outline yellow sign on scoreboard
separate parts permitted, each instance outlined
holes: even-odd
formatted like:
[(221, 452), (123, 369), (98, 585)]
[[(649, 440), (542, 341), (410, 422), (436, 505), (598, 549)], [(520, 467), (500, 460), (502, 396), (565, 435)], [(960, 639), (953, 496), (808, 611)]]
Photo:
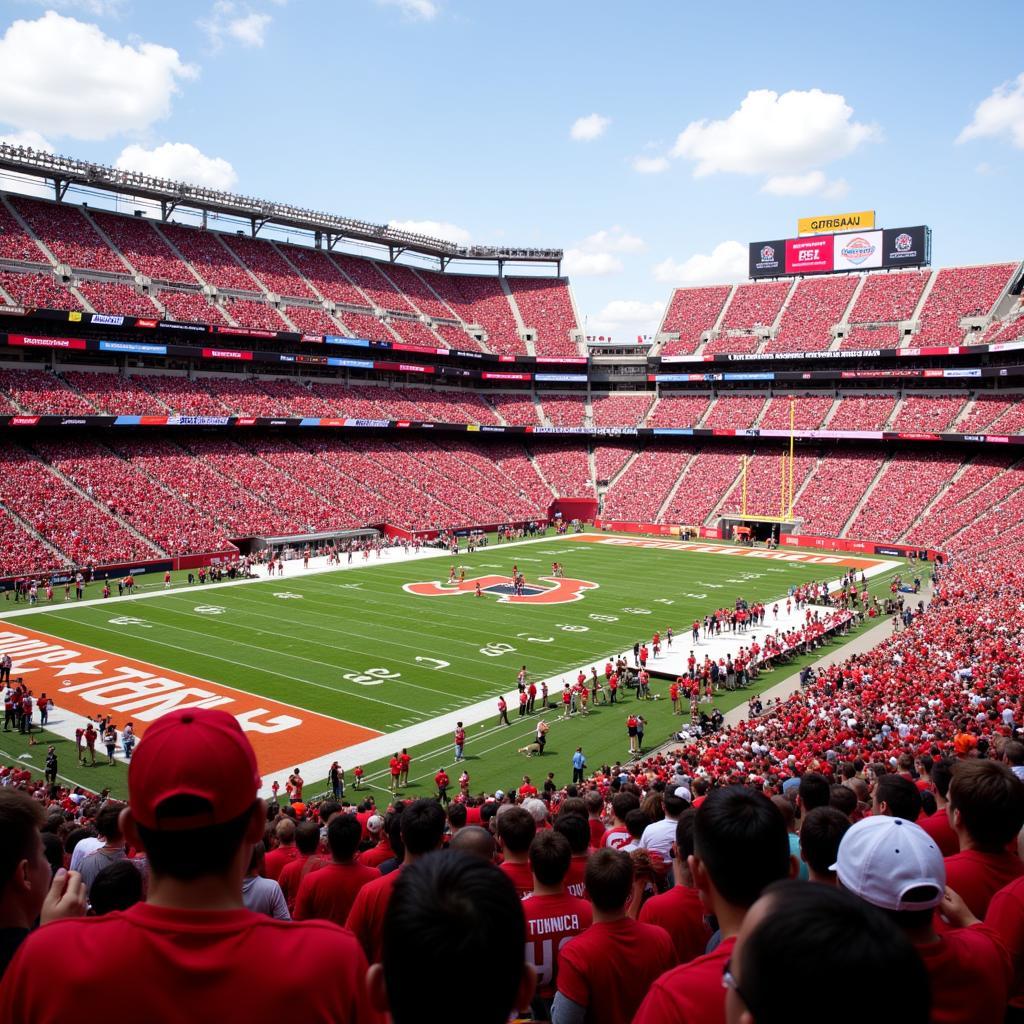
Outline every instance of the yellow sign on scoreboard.
[(799, 236), (823, 234), (872, 229), (875, 225), (875, 210), (867, 211), (851, 212), (825, 216), (802, 218), (798, 219), (798, 228), (797, 232)]

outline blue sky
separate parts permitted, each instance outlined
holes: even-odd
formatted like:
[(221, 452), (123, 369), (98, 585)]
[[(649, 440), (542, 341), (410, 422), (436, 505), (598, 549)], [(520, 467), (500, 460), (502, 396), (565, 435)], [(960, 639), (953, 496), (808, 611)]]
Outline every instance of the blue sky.
[(6, 0), (0, 4), (0, 135), (73, 155), (197, 180), (254, 195), (375, 221), (396, 221), (461, 240), (563, 247), (578, 303), (592, 330), (624, 337), (653, 329), (674, 284), (740, 279), (748, 241), (792, 235), (797, 216), (875, 208), (882, 226), (932, 225), (936, 265), (1024, 257), (1024, 50), (1014, 29), (1020, 7), (1007, 3), (710, 4), (432, 0), (186, 0), (158, 4), (148, 0)]

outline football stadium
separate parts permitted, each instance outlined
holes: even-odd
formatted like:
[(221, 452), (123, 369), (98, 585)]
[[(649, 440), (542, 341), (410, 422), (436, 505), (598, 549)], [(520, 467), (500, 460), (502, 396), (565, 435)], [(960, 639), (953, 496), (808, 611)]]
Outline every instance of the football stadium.
[[(886, 997), (885, 1020), (977, 1024), (1024, 1021), (1024, 249), (1014, 199), (1024, 172), (1024, 70), (993, 8), (973, 26), (932, 25), (933, 62), (965, 45), (990, 55), (951, 81), (934, 125), (885, 78), (886, 55), (866, 52), (856, 89), (836, 67), (749, 66), (796, 31), (840, 59), (833, 11), (751, 12), (729, 82), (672, 84), (664, 70), (616, 68), (623, 43), (669, 59), (676, 36), (711, 80), (725, 19), (657, 3), (635, 20), (608, 5), (499, 13), (455, 0), (356, 0), (350, 5), (188, 4), (189, 33), (142, 4), (101, 1), (8, 9), (0, 25), (0, 967), (0, 1024), (68, 1021), (87, 990), (105, 993), (125, 1021), (215, 1023), (236, 1018), (401, 1023), (448, 1018), (452, 991), (469, 1022), (860, 1022)], [(473, 52), (523, 87), (519, 97), (423, 94), (422, 77)], [(381, 81), (378, 44), (294, 74), (313, 32), (391, 46), (394, 81)], [(923, 29), (908, 12), (867, 4), (862, 29), (902, 43)], [(576, 78), (541, 83), (569, 31), (593, 51)], [(61, 984), (38, 982), (57, 963)]]

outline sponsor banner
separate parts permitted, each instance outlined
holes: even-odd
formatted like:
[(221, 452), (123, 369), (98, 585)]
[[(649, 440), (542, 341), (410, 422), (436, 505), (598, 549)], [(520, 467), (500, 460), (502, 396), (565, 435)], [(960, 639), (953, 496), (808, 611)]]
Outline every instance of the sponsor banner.
[(892, 370), (841, 371), (839, 375), (840, 379), (875, 379), (898, 378), (919, 378), (924, 376), (925, 371), (909, 369), (905, 370), (897, 370)]
[(226, 426), (230, 421), (230, 417), (205, 416), (187, 415), (175, 415), (166, 417), (165, 422), (170, 425), (185, 426)]
[(883, 236), (882, 266), (888, 268), (900, 266), (915, 266), (931, 262), (931, 229), (923, 226), (885, 230)]
[(8, 344), (12, 346), (63, 349), (85, 350), (87, 346), (85, 339), (43, 337), (19, 335), (8, 335)]
[(277, 339), (280, 332), (266, 330), (225, 326), (216, 326), (212, 328), (213, 333), (221, 335), (227, 335), (243, 337), (250, 337), (262, 339)]
[(420, 365), (386, 361), (374, 361), (373, 368), (379, 370), (395, 372), (426, 374), (433, 374), (435, 371), (434, 367)]
[(497, 433), (502, 433), (506, 432), (506, 427), (500, 426), (481, 425), (477, 428), (480, 432)]
[(882, 267), (883, 244), (882, 231), (866, 231), (858, 233), (835, 235), (833, 241), (833, 266), (835, 271), (848, 270), (862, 270)]
[(1002, 343), (995, 343), (984, 347), (990, 352), (997, 352), (1017, 350), (1024, 348), (1024, 340)]
[[(205, 324), (190, 322), (164, 321), (160, 321), (157, 326), (162, 329), (188, 333), (204, 334), (211, 333), (211, 326)], [(270, 336), (274, 336), (272, 332)]]
[(425, 346), (401, 342), (392, 342), (389, 346), (392, 351), (396, 351), (420, 353), (431, 355), (448, 355), (450, 349)]
[(8, 421), (10, 426), (15, 427), (36, 426), (39, 422), (40, 416), (13, 416)]
[(22, 306), (0, 306), (0, 315), (17, 316), (22, 316), (27, 315), (28, 309)]
[(202, 351), (202, 357), (209, 359), (219, 359), (249, 361), (253, 360), (253, 354), (251, 351), (204, 348)]
[(332, 335), (328, 335), (323, 338), (324, 343), (335, 345), (343, 345), (353, 347), (370, 348), (370, 343), (369, 339), (344, 337)]
[(257, 425), (258, 419), (257, 417), (235, 417), (233, 424), (236, 427), (253, 427)]
[(390, 426), (391, 420), (366, 419), (356, 418), (347, 418), (343, 421), (345, 426), (365, 428), (380, 428)]
[(817, 236), (807, 239), (788, 239), (785, 244), (785, 273), (790, 274), (823, 273), (832, 271), (834, 267), (833, 240), (830, 236)]
[(585, 383), (587, 380), (587, 374), (576, 374), (536, 373), (533, 378), (539, 382), (580, 382)]
[(947, 369), (942, 371), (942, 376), (946, 378), (972, 378), (981, 377), (982, 373), (980, 368), (965, 368), (963, 369)]
[(158, 322), (156, 319), (142, 318), (136, 318), (134, 326), (139, 329), (154, 329), (158, 326)]
[[(794, 359), (830, 359), (870, 358), (899, 353), (901, 356), (907, 354), (907, 350), (860, 349), (854, 350), (798, 352), (750, 353), (719, 353), (712, 357), (717, 360), (734, 362), (751, 361), (770, 361), (779, 360), (790, 361)], [(664, 357), (661, 362), (684, 361), (693, 357)]]
[(307, 334), (302, 334), (299, 340), (305, 343), (322, 343), (323, 340), (322, 336)]
[(692, 428), (654, 428), (652, 432), (654, 436), (692, 436), (694, 432)]
[(580, 365), (587, 365), (587, 359), (582, 357), (536, 357), (534, 361), (538, 364)]
[(753, 279), (761, 277), (774, 277), (785, 273), (785, 240), (771, 240), (749, 244), (748, 269), (749, 277)]
[(94, 313), (90, 315), (90, 322), (94, 325), (119, 326), (123, 326), (126, 318), (122, 315), (114, 315)]
[(148, 354), (167, 355), (167, 346), (155, 344), (126, 342), (100, 340), (99, 345), (100, 351), (140, 354)]
[(83, 318), (84, 314), (80, 311), (75, 310), (67, 312), (67, 317), (68, 321), (78, 323), (83, 322)]
[(531, 428), (531, 432), (537, 434), (564, 435), (628, 436), (636, 436), (638, 432), (636, 427), (553, 427), (537, 426)]
[(797, 235), (799, 236), (851, 231), (861, 231), (875, 228), (875, 210), (835, 214), (826, 216), (799, 218), (797, 224)]
[(335, 357), (328, 357), (327, 362), (328, 366), (334, 366), (361, 369), (366, 369), (373, 370), (375, 363), (371, 360), (367, 360), (347, 359)]
[(895, 437), (901, 440), (926, 441), (937, 441), (941, 440), (940, 434), (920, 432), (884, 432), (884, 437)]
[(189, 707), (220, 708), (233, 715), (254, 746), (261, 774), (280, 772), (293, 762), (296, 748), (311, 757), (324, 756), (345, 747), (378, 736), (378, 732), (217, 683), (165, 669), (112, 652), (75, 643), (6, 622), (0, 632), (0, 652), (9, 653), (15, 665), (15, 675), (23, 676), (34, 692), (45, 692), (55, 701), (50, 720), (57, 722), (63, 709), (84, 718), (113, 713), (119, 722), (130, 719), (140, 740), (144, 742), (147, 728), (165, 713)]
[(482, 379), (489, 380), (531, 381), (533, 374), (525, 373), (497, 372), (489, 371), (483, 371), (481, 374)]
[(773, 380), (776, 377), (774, 372), (729, 373), (727, 373), (722, 374), (722, 379), (729, 381)]
[(481, 352), (468, 352), (461, 350), (449, 350), (451, 355), (461, 358), (480, 360), (484, 358), (484, 354)]

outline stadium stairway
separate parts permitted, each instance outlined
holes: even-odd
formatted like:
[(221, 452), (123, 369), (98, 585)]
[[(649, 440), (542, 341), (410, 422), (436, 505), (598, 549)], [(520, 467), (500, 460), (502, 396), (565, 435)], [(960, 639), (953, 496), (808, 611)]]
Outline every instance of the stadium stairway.
[(732, 481), (719, 497), (709, 513), (705, 518), (701, 525), (711, 526), (719, 512), (735, 489), (741, 485), (743, 472), (741, 462), (741, 467)]
[(662, 522), (665, 514), (670, 507), (673, 500), (687, 473), (692, 466), (697, 457), (700, 452), (693, 452), (679, 473), (675, 482), (670, 489), (658, 510), (655, 520), (657, 522)]
[(5, 504), (1, 510), (27, 534), (52, 553), (59, 565), (72, 565), (71, 559), (55, 545), (38, 531), (34, 526)]
[[(850, 320), (852, 313), (868, 279), (868, 274), (861, 274), (849, 302), (840, 319), (833, 327), (844, 325), (848, 328), (850, 327)], [(839, 337), (834, 335), (828, 349), (830, 351), (838, 351), (841, 343)]]
[(87, 207), (83, 205), (80, 209), (81, 213), (96, 234), (103, 242), (121, 261), (133, 277), (141, 273), (129, 261), (123, 252), (100, 226)]
[(968, 457), (959, 466), (943, 487), (939, 489), (921, 511), (903, 532), (896, 538), (898, 542), (911, 535), (917, 527), (926, 521), (933, 508), (944, 496), (961, 478), (970, 467), (973, 461), (973, 457)]
[(56, 267), (59, 262), (53, 253), (36, 233), (32, 227), (11, 202), (7, 194), (0, 193), (0, 201), (8, 213), (25, 233), (38, 247), (52, 266)]
[(891, 452), (886, 454), (870, 484), (865, 490), (838, 534), (844, 537), (848, 536), (848, 531), (857, 518), (859, 513), (868, 500), (893, 457)]
[[(187, 259), (168, 234), (160, 230), (160, 225), (155, 221), (151, 221), (151, 228), (156, 232), (164, 243), (171, 251), (184, 265), (200, 285), (204, 286), (207, 284), (191, 261)], [(222, 313), (226, 312), (221, 308)]]
[(976, 406), (976, 392), (970, 392), (968, 400), (950, 425), (948, 429), (955, 432), (960, 430), (959, 424), (966, 421), (973, 412)]
[(525, 449), (530, 462), (538, 475), (545, 485), (551, 492), (554, 497), (562, 497), (558, 491), (544, 474), (533, 452), (528, 449)]
[(824, 417), (820, 426), (820, 429), (828, 429), (828, 425), (839, 409), (842, 399), (836, 395), (832, 404)]
[[(921, 315), (927, 303), (932, 290), (938, 277), (938, 271), (932, 271), (929, 275), (918, 301), (910, 318), (913, 328), (911, 335), (904, 337), (901, 342), (901, 347), (913, 347), (908, 345), (920, 328), (920, 321)], [(918, 344), (915, 339), (914, 345)]]
[[(991, 515), (992, 508), (988, 507), (983, 509), (969, 522), (940, 541), (943, 548), (949, 548), (955, 550), (957, 546), (956, 541), (962, 536), (969, 536), (987, 516)], [(1020, 486), (1006, 494), (999, 504), (1004, 507), (1020, 507), (1021, 502), (1024, 502), (1024, 483)]]

